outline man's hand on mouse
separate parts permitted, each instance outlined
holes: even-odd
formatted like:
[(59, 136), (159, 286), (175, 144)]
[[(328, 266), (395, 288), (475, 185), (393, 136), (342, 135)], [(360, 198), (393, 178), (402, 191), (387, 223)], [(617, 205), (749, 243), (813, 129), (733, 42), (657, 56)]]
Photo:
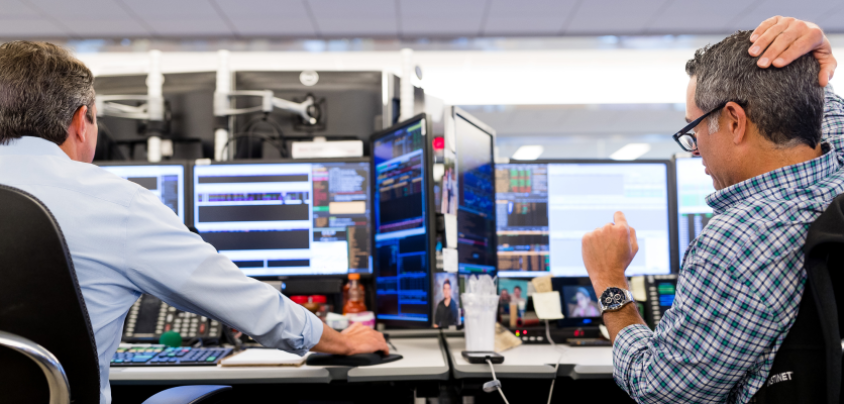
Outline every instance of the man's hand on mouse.
[(821, 29), (815, 24), (790, 17), (775, 16), (764, 21), (755, 29), (750, 38), (752, 44), (748, 51), (751, 56), (758, 56), (757, 65), (762, 68), (773, 66), (779, 68), (787, 65), (801, 56), (811, 52), (820, 64), (819, 83), (822, 87), (826, 86), (832, 77), (837, 66), (837, 62), (832, 53), (831, 44)]
[(355, 322), (353, 325), (341, 332), (348, 345), (350, 350), (349, 355), (364, 353), (371, 353), (379, 351), (389, 355), (389, 348), (383, 334), (379, 332)]

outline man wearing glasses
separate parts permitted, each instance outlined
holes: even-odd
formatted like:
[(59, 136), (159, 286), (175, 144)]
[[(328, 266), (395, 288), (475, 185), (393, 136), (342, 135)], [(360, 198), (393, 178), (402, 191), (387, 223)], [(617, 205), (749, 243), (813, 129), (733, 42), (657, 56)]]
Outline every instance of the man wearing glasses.
[(614, 343), (614, 379), (632, 398), (641, 403), (710, 402), (748, 403), (766, 382), (775, 356), (797, 315), (805, 283), (803, 246), (809, 226), (839, 194), (844, 192), (844, 102), (827, 84), (836, 66), (828, 40), (816, 25), (789, 18), (775, 17), (762, 23), (754, 32), (738, 32), (719, 43), (697, 51), (685, 68), (691, 79), (687, 90), (686, 117), (689, 124), (673, 137), (683, 149), (701, 157), (717, 191), (706, 199), (716, 214), (697, 239), (692, 242), (684, 258), (674, 303), (652, 333), (630, 301), (624, 271), (638, 250), (634, 229), (628, 226), (622, 212), (616, 212), (614, 222), (583, 236), (583, 258), (595, 290), (601, 297), (603, 318)]

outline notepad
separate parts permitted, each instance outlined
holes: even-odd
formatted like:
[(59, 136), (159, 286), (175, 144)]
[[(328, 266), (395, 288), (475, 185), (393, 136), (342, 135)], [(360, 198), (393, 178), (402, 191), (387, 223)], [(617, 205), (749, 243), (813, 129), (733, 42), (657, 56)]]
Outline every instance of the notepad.
[(564, 317), (561, 311), (561, 305), (559, 293), (557, 290), (552, 292), (542, 293), (535, 293), (531, 296), (533, 300), (535, 312), (540, 319), (547, 320), (555, 320), (564, 318)]
[(224, 367), (251, 366), (301, 366), (304, 362), (306, 358), (290, 353), (276, 349), (270, 349), (252, 348), (242, 352), (221, 360), (220, 364)]

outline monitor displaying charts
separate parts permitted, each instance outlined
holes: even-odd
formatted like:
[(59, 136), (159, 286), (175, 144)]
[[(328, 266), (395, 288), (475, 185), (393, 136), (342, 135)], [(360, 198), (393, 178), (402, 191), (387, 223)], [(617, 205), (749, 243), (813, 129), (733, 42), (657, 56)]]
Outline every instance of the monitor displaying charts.
[(670, 273), (669, 172), (670, 162), (595, 162), (533, 162), (502, 164), (496, 165), (496, 200), (498, 256), (499, 277), (520, 277), (541, 276), (549, 273), (556, 277), (586, 277), (587, 273), (582, 259), (581, 242), (584, 234), (613, 221), (615, 211), (623, 211), (630, 225), (636, 229), (639, 247), (638, 253), (626, 271), (627, 276)]
[(430, 142), (427, 135), (427, 120), (423, 114), (374, 135), (371, 139), (374, 181), (373, 200), (374, 263), (376, 282), (376, 310), (378, 321), (392, 326), (405, 327), (427, 327), (430, 323), (431, 305), (431, 231), (430, 226), (432, 202), (430, 171)]
[(713, 211), (706, 203), (706, 197), (715, 192), (712, 178), (706, 174), (701, 158), (691, 157), (684, 157), (675, 159), (677, 188), (678, 224), (678, 244), (679, 252), (678, 257), (681, 262), (692, 240), (696, 238), (707, 224), (713, 215)]
[(181, 164), (123, 164), (97, 163), (100, 167), (114, 174), (137, 184), (147, 189), (159, 197), (162, 202), (176, 213), (183, 222), (185, 222), (185, 166)]
[(229, 163), (193, 166), (193, 192), (194, 226), (205, 240), (231, 259), (246, 275), (264, 277), (303, 275), (342, 275), (351, 272), (369, 272), (371, 267), (368, 226), (370, 218), (369, 192), (369, 162), (363, 159), (334, 162)]

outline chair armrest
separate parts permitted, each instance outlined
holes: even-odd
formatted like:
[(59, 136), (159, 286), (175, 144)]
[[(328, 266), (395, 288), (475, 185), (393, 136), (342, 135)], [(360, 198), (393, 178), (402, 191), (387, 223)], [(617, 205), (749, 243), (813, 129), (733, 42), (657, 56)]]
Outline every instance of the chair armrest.
[(49, 404), (61, 404), (70, 403), (70, 391), (68, 381), (64, 370), (56, 357), (46, 349), (40, 345), (28, 339), (8, 332), (0, 331), (0, 346), (6, 347), (24, 355), (37, 364), (45, 375), (50, 393)]
[(221, 403), (226, 393), (232, 389), (230, 386), (200, 385), (193, 385), (191, 386), (181, 386), (162, 391), (147, 399), (143, 404), (214, 404)]

